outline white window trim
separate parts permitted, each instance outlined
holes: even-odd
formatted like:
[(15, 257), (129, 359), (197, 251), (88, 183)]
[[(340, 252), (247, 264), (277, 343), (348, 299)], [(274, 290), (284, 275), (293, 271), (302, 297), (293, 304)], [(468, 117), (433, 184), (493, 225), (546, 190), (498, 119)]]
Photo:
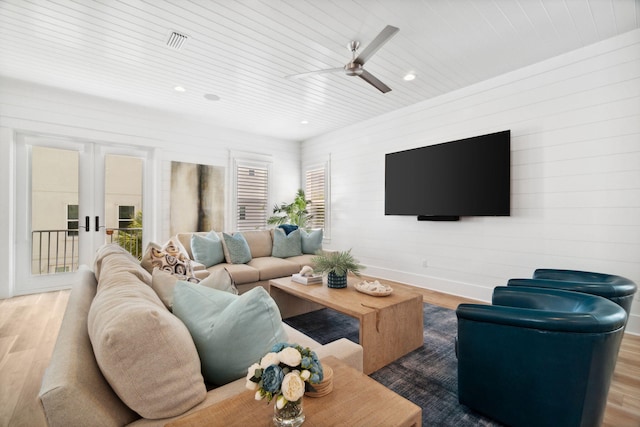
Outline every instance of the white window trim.
[(331, 167), (331, 158), (330, 155), (323, 161), (319, 162), (307, 163), (303, 165), (301, 177), (302, 181), (301, 187), (306, 189), (306, 175), (308, 170), (324, 168), (325, 178), (325, 220), (323, 232), (323, 240), (327, 243), (329, 243), (331, 238), (331, 173), (330, 175)]
[(230, 203), (228, 203), (229, 208), (226, 216), (229, 230), (235, 231), (238, 229), (237, 212), (238, 208), (237, 187), (237, 175), (236, 173), (237, 167), (254, 167), (267, 169), (267, 209), (273, 204), (272, 197), (272, 173), (273, 157), (267, 154), (230, 150), (229, 153), (229, 177), (228, 181), (230, 186), (229, 190), (227, 194), (231, 195)]

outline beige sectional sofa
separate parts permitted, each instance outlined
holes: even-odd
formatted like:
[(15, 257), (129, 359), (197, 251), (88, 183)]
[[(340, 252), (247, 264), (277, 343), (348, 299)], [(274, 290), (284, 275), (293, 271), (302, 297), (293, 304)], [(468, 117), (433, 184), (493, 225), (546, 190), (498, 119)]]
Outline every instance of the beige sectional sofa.
[[(225, 261), (207, 268), (210, 273), (215, 273), (224, 268), (228, 272), (240, 293), (245, 292), (254, 287), (261, 286), (268, 290), (268, 280), (292, 275), (299, 272), (303, 266), (308, 265), (313, 266), (312, 259), (315, 253), (303, 253), (294, 256), (281, 258), (272, 255), (274, 250), (274, 234), (279, 231), (271, 230), (240, 231), (248, 244), (251, 254), (251, 260), (246, 263), (232, 263), (225, 249)], [(176, 237), (191, 260), (196, 261), (192, 250), (191, 243), (193, 234), (204, 236), (209, 233), (203, 232), (197, 233), (178, 233)], [(217, 233), (223, 246), (225, 245), (223, 233)], [(204, 265), (198, 265), (198, 269), (205, 269)]]
[[(54, 350), (43, 380), (39, 395), (49, 426), (133, 426), (163, 425), (168, 421), (188, 414), (246, 390), (244, 377), (224, 385), (207, 390), (200, 369), (200, 358), (188, 330), (178, 317), (169, 311), (152, 288), (152, 277), (135, 259), (115, 245), (107, 245), (99, 250), (93, 270), (83, 265), (79, 272), (80, 279), (73, 286)], [(362, 347), (343, 338), (323, 346), (296, 330), (283, 324), (288, 341), (312, 348), (320, 358), (330, 355), (336, 356), (358, 370), (362, 371)]]

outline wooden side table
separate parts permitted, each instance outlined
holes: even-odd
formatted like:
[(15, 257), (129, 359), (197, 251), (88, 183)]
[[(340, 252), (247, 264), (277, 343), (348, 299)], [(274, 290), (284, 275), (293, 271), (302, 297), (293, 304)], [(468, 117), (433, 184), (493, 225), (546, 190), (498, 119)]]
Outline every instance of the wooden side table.
[[(422, 409), (413, 403), (360, 372), (359, 372), (332, 356), (322, 359), (323, 365), (329, 365), (333, 370), (334, 389), (330, 394), (319, 398), (304, 397), (303, 404), (305, 416), (303, 427), (364, 426), (381, 425), (391, 427), (420, 427), (422, 422)], [(264, 401), (255, 401), (253, 391), (247, 391), (169, 423), (166, 427), (187, 427), (220, 425), (229, 426), (271, 426), (275, 400), (268, 404)]]

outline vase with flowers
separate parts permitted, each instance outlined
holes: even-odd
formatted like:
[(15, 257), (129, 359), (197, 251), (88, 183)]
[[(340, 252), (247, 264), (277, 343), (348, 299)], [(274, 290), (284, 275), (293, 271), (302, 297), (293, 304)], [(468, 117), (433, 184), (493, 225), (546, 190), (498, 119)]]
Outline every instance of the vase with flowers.
[(267, 399), (267, 403), (275, 398), (273, 422), (277, 426), (297, 427), (301, 425), (305, 418), (302, 403), (302, 399), (305, 391), (313, 390), (312, 384), (317, 384), (323, 380), (323, 369), (316, 354), (308, 348), (304, 348), (298, 344), (278, 343), (257, 363), (255, 363), (248, 368), (246, 387), (256, 391), (255, 400)]

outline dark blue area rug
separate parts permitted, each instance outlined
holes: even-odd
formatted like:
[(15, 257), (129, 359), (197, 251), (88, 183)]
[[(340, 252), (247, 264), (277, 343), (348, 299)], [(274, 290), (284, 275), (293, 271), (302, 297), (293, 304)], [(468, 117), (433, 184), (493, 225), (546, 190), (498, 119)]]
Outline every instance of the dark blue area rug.
[[(454, 426), (458, 427), (473, 426), (499, 426), (501, 425), (471, 410), (458, 402), (457, 391), (457, 360), (455, 354), (454, 344), (457, 331), (457, 319), (454, 311), (448, 309), (424, 303), (424, 343), (422, 347), (408, 354), (370, 375), (374, 379), (395, 392), (413, 402), (422, 408), (422, 426)], [(357, 343), (359, 339), (359, 326), (357, 320), (330, 309), (323, 309), (318, 311), (286, 319), (285, 322), (323, 344), (330, 342), (343, 337)]]

